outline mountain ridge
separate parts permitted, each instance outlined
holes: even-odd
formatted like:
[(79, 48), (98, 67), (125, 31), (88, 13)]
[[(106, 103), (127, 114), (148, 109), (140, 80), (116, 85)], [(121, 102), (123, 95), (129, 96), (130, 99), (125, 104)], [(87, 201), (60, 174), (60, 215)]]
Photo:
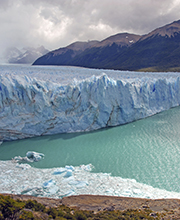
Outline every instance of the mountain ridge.
[(46, 49), (45, 50), (44, 46), (41, 46), (37, 48), (30, 47), (26, 47), (21, 49), (17, 49), (16, 47), (10, 47), (5, 50), (3, 54), (3, 56), (6, 62), (13, 64), (29, 64), (34, 62), (37, 58), (42, 56), (43, 55), (47, 54), (50, 51)]
[[(90, 42), (88, 46), (86, 41), (86, 46), (83, 50), (77, 49), (77, 42), (74, 43), (64, 48), (55, 49), (56, 53), (52, 51), (36, 60), (32, 65), (62, 65), (79, 66), (91, 68), (103, 68), (107, 69), (130, 70), (140, 71), (142, 70), (161, 71), (174, 70), (180, 70), (180, 20), (178, 20), (164, 26), (155, 29), (147, 34), (143, 35), (138, 35), (126, 33), (120, 33), (109, 37), (101, 41), (94, 41), (90, 45)], [(58, 51), (61, 51), (64, 50), (64, 52), (61, 52), (58, 56)]]

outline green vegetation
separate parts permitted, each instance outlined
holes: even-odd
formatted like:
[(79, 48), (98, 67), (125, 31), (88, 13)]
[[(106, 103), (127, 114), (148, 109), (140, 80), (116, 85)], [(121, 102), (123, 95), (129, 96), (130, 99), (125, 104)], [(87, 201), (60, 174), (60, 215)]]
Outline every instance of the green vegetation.
[(8, 196), (0, 195), (0, 220), (7, 220), (9, 219), (14, 220), (18, 219), (25, 220), (35, 220), (39, 219), (50, 220), (48, 219), (63, 220), (69, 219), (76, 220), (99, 220), (103, 219), (104, 220), (109, 219), (113, 220), (140, 219), (160, 219), (160, 217), (157, 213), (153, 213), (152, 217), (152, 210), (148, 209), (144, 209), (130, 210), (130, 209), (123, 211), (113, 210), (115, 211), (101, 211), (96, 213), (92, 211), (83, 211), (75, 209), (72, 209), (66, 206), (62, 205), (58, 207), (54, 208), (50, 207), (46, 207), (34, 200), (20, 201), (22, 200), (15, 200)]

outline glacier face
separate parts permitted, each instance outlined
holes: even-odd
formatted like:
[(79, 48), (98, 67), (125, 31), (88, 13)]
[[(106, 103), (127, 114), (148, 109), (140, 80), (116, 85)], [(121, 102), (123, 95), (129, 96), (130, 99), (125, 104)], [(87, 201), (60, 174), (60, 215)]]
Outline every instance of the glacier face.
[[(100, 73), (87, 78), (85, 77), (81, 80), (74, 80), (68, 83), (61, 83), (61, 79), (54, 83), (52, 72), (49, 79), (42, 75), (36, 78), (26, 74), (0, 74), (0, 140), (11, 140), (43, 135), (70, 132), (90, 131), (106, 127), (119, 125), (127, 123), (150, 116), (157, 113), (179, 105), (180, 103), (180, 79), (178, 74), (166, 77), (154, 74), (149, 77), (147, 75), (135, 78), (131, 77), (121, 78), (119, 75), (118, 78), (109, 76), (108, 72), (104, 74)], [(131, 72), (131, 75), (136, 74)]]

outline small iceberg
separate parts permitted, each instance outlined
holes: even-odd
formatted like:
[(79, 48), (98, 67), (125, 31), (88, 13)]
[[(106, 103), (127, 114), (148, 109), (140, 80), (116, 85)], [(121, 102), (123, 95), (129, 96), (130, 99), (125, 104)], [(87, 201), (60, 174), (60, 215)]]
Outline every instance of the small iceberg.
[(67, 171), (67, 169), (65, 168), (60, 168), (56, 169), (53, 173), (53, 175), (58, 175), (63, 173)]
[(72, 174), (72, 170), (68, 170), (64, 176), (66, 178), (70, 177), (74, 174)]
[(46, 192), (52, 195), (56, 193), (59, 189), (56, 185), (56, 182), (52, 179), (49, 180), (44, 182), (43, 184), (43, 188), (44, 188)]
[(72, 181), (71, 182), (70, 180), (69, 185), (73, 185), (77, 188), (83, 188), (88, 185), (88, 182), (84, 181), (80, 181), (74, 180)]
[(54, 185), (55, 185), (55, 181), (52, 179), (49, 180), (44, 182), (43, 185), (44, 188), (48, 188)]
[(22, 170), (26, 170), (31, 168), (32, 167), (28, 164), (18, 164), (17, 163), (16, 168), (21, 168)]
[(66, 175), (65, 173), (64, 177), (68, 177), (72, 176), (72, 173), (75, 169), (72, 165), (68, 166), (70, 165), (66, 165), (65, 168), (61, 168), (63, 167), (56, 169), (53, 173), (53, 175), (58, 175), (66, 172)]
[(26, 153), (26, 157), (16, 156), (12, 159), (16, 162), (38, 162), (42, 159), (44, 158), (44, 154), (35, 152), (33, 151), (29, 151)]
[(32, 160), (32, 162), (37, 162), (44, 158), (44, 154), (31, 151), (28, 151), (26, 154), (27, 158), (30, 160)]
[(67, 170), (71, 170), (74, 171), (75, 169), (72, 165), (68, 166), (70, 165), (66, 165), (65, 167)]
[(88, 172), (92, 171), (93, 167), (94, 168), (92, 164), (89, 164), (85, 165), (80, 165), (80, 169), (83, 170), (88, 171)]

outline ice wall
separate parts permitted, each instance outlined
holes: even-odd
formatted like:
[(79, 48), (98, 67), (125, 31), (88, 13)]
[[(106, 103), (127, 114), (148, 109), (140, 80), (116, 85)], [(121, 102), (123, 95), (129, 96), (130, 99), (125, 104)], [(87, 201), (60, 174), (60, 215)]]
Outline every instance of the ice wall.
[(44, 81), (26, 76), (10, 75), (5, 74), (0, 76), (0, 140), (10, 140), (36, 136), (60, 133), (68, 132), (89, 131), (111, 126), (123, 124), (146, 117), (179, 105), (180, 103), (180, 77), (164, 78), (150, 78), (146, 77), (139, 79), (113, 79), (104, 74), (88, 78), (81, 81), (75, 81), (66, 85), (49, 81)]

